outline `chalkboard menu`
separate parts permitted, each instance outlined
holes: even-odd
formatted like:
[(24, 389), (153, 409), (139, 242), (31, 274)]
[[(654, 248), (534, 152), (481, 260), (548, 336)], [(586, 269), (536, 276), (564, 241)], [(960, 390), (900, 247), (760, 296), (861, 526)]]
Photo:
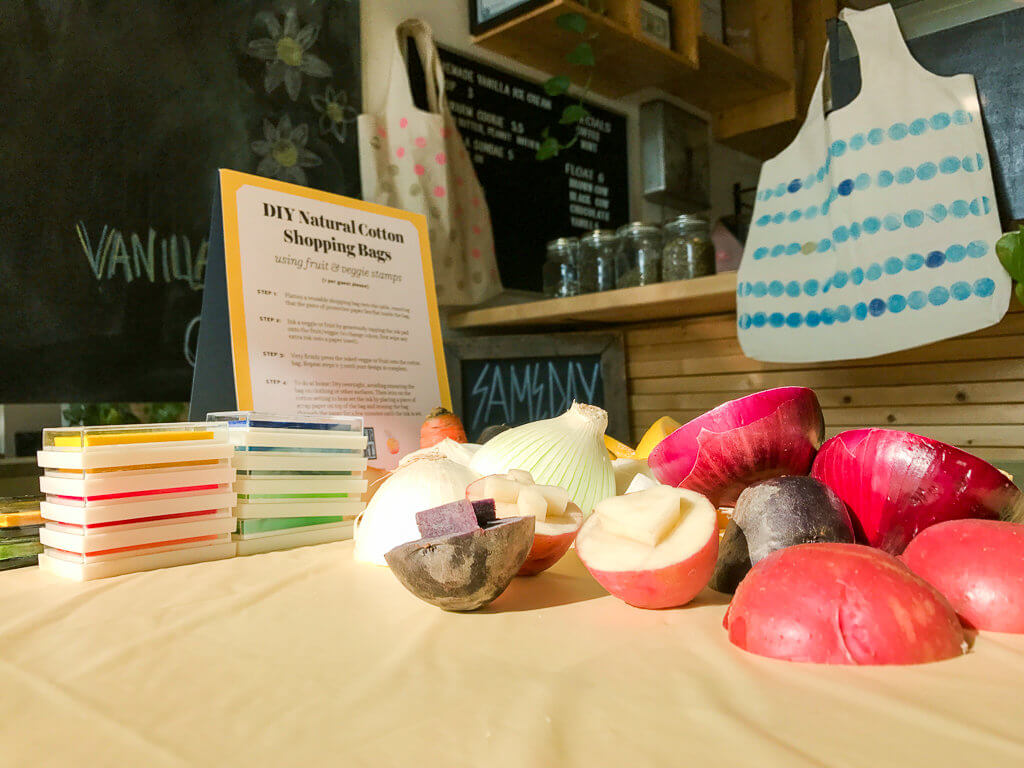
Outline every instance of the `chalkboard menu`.
[(0, 58), (6, 78), (0, 92), (0, 144), (4, 181), (0, 188), (0, 402), (148, 400), (186, 400), (189, 395), (206, 260), (210, 210), (217, 167), (232, 168), (358, 197), (360, 192), (355, 123), (361, 104), (358, 0), (257, 0), (67, 1), (5, 0), (0, 17)]
[[(492, 220), (499, 268), (505, 288), (540, 291), (542, 286), (541, 273), (546, 242), (557, 237), (576, 235), (595, 228), (616, 227), (629, 221), (629, 197), (626, 117), (587, 103), (589, 114), (580, 125), (578, 143), (550, 160), (538, 161), (535, 156), (544, 128), (570, 139), (573, 130), (557, 123), (570, 98), (549, 96), (539, 84), (440, 47), (450, 107), (487, 197)], [(423, 92), (423, 80), (418, 55), (409, 55), (411, 84), (418, 99)]]
[(559, 415), (568, 409), (574, 400), (602, 407), (610, 413), (608, 433), (621, 439), (628, 439), (628, 416), (622, 336), (614, 333), (585, 333), (536, 336), (504, 336), (449, 339), (445, 341), (446, 359), (454, 409), (462, 419), (470, 441), (475, 441), (487, 426), (501, 424), (514, 426)]

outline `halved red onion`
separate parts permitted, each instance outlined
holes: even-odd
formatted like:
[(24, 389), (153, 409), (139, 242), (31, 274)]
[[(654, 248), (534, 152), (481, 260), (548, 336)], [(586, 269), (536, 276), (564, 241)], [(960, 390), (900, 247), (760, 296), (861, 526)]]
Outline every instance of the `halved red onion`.
[(659, 443), (651, 452), (648, 462), (659, 482), (696, 491), (705, 495), (717, 506), (731, 506), (746, 487), (757, 481), (784, 475), (806, 475), (824, 436), (824, 423), (821, 408), (813, 390), (801, 387), (786, 387), (761, 392), (725, 403), (680, 427)]
[(1024, 515), (1024, 495), (1011, 481), (992, 465), (962, 450), (941, 442), (908, 432), (883, 429), (858, 429), (843, 432), (824, 443), (815, 460), (810, 474), (833, 489), (848, 506), (858, 540), (893, 554), (900, 554), (918, 532), (939, 522), (968, 518), (1015, 520)]

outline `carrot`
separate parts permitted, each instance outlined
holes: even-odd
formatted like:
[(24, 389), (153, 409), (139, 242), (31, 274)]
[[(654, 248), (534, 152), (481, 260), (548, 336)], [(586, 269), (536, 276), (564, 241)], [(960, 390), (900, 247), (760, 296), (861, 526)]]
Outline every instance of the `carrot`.
[(438, 407), (431, 411), (421, 427), (420, 448), (428, 448), (448, 438), (460, 443), (467, 443), (467, 438), (463, 425), (458, 417), (443, 407)]

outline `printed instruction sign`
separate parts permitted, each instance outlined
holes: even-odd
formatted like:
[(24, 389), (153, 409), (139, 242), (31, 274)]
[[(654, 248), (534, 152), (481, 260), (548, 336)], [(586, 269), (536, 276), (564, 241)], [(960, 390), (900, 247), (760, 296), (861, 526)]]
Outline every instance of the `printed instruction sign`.
[(420, 423), (433, 406), (450, 404), (425, 218), (421, 215), (233, 171), (221, 170), (212, 228), (191, 411), (192, 419), (203, 419), (208, 411), (236, 409), (307, 415), (341, 414), (364, 417), (371, 441), (370, 460), (376, 466), (393, 469), (402, 455), (418, 448)]

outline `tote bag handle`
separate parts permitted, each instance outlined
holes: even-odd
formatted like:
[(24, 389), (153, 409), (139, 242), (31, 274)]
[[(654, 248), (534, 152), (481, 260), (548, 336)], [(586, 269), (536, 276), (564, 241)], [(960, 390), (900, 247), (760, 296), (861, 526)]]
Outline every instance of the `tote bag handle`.
[[(408, 49), (409, 40), (413, 41), (423, 69), (426, 88), (428, 111), (435, 114), (444, 114), (447, 110), (447, 105), (443, 67), (433, 37), (431, 28), (421, 19), (408, 19), (400, 24), (396, 31), (396, 43), (403, 62), (403, 72), (407, 72), (405, 55)], [(406, 73), (406, 84), (409, 78)]]

